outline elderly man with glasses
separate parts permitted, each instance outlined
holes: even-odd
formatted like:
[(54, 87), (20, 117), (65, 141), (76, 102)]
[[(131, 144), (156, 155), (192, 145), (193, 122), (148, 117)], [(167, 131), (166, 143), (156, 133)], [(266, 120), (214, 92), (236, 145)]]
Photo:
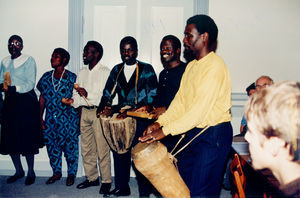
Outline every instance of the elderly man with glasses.
[(262, 76), (258, 78), (255, 83), (256, 91), (258, 91), (264, 88), (273, 84), (274, 84), (274, 83), (273, 79), (268, 76)]

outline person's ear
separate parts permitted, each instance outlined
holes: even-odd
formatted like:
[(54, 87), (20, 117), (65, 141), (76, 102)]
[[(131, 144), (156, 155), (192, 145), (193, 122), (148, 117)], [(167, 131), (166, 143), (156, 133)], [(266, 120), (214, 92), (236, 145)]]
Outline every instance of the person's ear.
[(278, 137), (269, 137), (271, 138), (267, 138), (264, 143), (264, 148), (267, 149), (268, 152), (274, 157), (278, 156), (278, 155), (281, 150), (282, 149), (286, 149), (285, 145), (286, 145), (285, 141)]
[(63, 58), (63, 61), (62, 62), (65, 67), (66, 65), (65, 64), (67, 60), (67, 58)]
[(177, 48), (176, 53), (179, 55), (181, 51), (181, 49), (179, 48)]
[(208, 42), (209, 36), (207, 32), (203, 33), (202, 36), (203, 42)]
[(95, 57), (99, 57), (100, 56), (100, 52), (96, 51), (95, 53)]

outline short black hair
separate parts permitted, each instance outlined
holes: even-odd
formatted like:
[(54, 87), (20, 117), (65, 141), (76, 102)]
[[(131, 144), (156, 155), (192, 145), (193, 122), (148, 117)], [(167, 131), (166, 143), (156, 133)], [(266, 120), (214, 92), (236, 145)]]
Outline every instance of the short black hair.
[[(172, 35), (168, 35), (163, 37), (162, 41), (171, 40), (172, 41), (175, 48), (175, 49), (179, 49), (177, 48), (181, 49), (181, 42), (180, 41), (176, 36)], [(161, 45), (160, 46), (161, 48)]]
[(11, 41), (15, 39), (16, 40), (18, 40), (23, 46), (23, 41), (21, 37), (18, 35), (13, 35), (9, 38), (8, 43), (9, 43), (13, 42)]
[(254, 90), (256, 89), (255, 83), (253, 83), (247, 87), (246, 90), (248, 97), (250, 94), (249, 95), (250, 91), (251, 90), (255, 89)]
[(138, 49), (137, 42), (135, 38), (130, 36), (127, 36), (123, 38), (120, 43), (120, 51), (122, 47), (122, 46), (126, 44), (127, 43), (131, 44), (133, 48), (133, 49), (137, 51)]
[(209, 50), (215, 51), (217, 46), (218, 29), (217, 26), (212, 18), (206, 15), (197, 15), (190, 17), (187, 21), (187, 25), (191, 24), (195, 24), (196, 27), (199, 33), (202, 34), (206, 32), (207, 32), (209, 36), (209, 40), (208, 47), (211, 49)]
[(62, 59), (66, 58), (66, 61), (63, 66), (65, 66), (69, 63), (70, 57), (70, 55), (68, 51), (62, 48), (57, 48), (55, 49), (54, 49), (53, 53), (59, 53), (61, 55)]
[(101, 44), (99, 42), (95, 41), (88, 41), (86, 45), (87, 46), (93, 46), (99, 53), (100, 54), (97, 61), (101, 60), (101, 59), (103, 55), (103, 48)]

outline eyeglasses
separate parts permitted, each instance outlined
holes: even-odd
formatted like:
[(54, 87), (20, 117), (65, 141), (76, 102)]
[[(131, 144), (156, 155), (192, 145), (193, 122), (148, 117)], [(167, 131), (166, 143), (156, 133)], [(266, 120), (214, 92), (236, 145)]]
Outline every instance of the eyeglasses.
[(17, 47), (21, 46), (22, 44), (22, 43), (18, 41), (16, 41), (8, 43), (8, 46), (13, 46), (13, 45)]
[(258, 84), (257, 83), (256, 88), (264, 88), (270, 86), (270, 85), (266, 83), (261, 85)]

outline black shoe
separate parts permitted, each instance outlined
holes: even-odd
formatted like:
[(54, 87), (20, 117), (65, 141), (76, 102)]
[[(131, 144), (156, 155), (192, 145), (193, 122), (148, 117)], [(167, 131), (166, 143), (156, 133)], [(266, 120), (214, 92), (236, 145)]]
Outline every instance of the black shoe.
[(105, 197), (110, 194), (111, 183), (102, 183), (101, 188), (100, 186), (99, 194), (103, 194)]
[(131, 194), (130, 189), (131, 188), (128, 188), (124, 189), (120, 190), (122, 189), (115, 189), (109, 193), (117, 197), (122, 196), (129, 196)]
[(73, 185), (75, 180), (75, 176), (71, 174), (72, 175), (68, 175), (66, 182), (66, 186), (72, 186)]
[(36, 176), (34, 175), (32, 176), (27, 176), (25, 181), (25, 185), (30, 185), (34, 183), (35, 183)]
[(56, 174), (54, 175), (47, 180), (46, 183), (47, 184), (51, 184), (57, 181), (58, 179), (59, 181), (62, 176), (61, 174)]
[(79, 189), (82, 189), (87, 188), (93, 186), (99, 186), (99, 180), (97, 179), (94, 181), (85, 180), (84, 182), (83, 182), (77, 185), (78, 190)]
[(25, 175), (25, 173), (23, 172), (20, 174), (16, 174), (12, 176), (10, 176), (7, 180), (8, 185), (9, 183), (13, 183), (19, 179), (24, 177)]

